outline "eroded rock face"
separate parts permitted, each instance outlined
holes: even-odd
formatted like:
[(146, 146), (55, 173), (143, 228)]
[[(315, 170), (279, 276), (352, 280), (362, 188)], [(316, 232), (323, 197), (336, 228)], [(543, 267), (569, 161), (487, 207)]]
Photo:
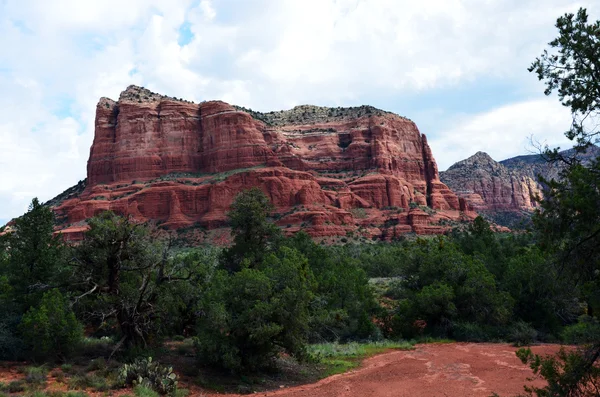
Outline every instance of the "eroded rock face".
[[(130, 86), (117, 102), (103, 97), (97, 105), (95, 135), (88, 163), (85, 190), (69, 195), (54, 207), (63, 231), (79, 230), (86, 219), (108, 209), (142, 220), (153, 220), (167, 227), (177, 229), (194, 226), (212, 229), (227, 226), (226, 214), (235, 195), (244, 189), (256, 186), (265, 192), (276, 207), (278, 222), (288, 232), (304, 229), (314, 236), (319, 237), (358, 232), (369, 237), (393, 238), (405, 232), (442, 233), (454, 222), (471, 219), (476, 215), (440, 179), (436, 164), (426, 139), (411, 120), (370, 107), (348, 108), (297, 107), (289, 111), (258, 113), (214, 100), (198, 104), (158, 95), (140, 87)], [(428, 211), (415, 214), (409, 211), (418, 206)]]
[(509, 169), (500, 163), (495, 161), (487, 153), (479, 152), (474, 155), (453, 165), (441, 175), (443, 181), (457, 194), (464, 199), (476, 210), (490, 211), (513, 210), (531, 210), (537, 207), (538, 203), (533, 198), (541, 194), (541, 189), (537, 182), (529, 176)]

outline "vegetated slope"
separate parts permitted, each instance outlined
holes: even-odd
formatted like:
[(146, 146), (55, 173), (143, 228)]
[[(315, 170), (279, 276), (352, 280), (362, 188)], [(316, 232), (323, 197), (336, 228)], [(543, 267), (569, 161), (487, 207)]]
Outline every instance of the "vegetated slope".
[(357, 235), (367, 238), (391, 239), (405, 233), (431, 234), (442, 233), (455, 223), (472, 219), (476, 216), (439, 178), (437, 167), (426, 138), (411, 120), (368, 106), (349, 108), (329, 108), (305, 105), (285, 111), (261, 113), (217, 101), (194, 103), (160, 95), (141, 87), (129, 86), (116, 101), (101, 97), (96, 109), (95, 134), (88, 162), (85, 189), (52, 202), (61, 230), (69, 238), (78, 240), (85, 229), (85, 220), (107, 209), (144, 221), (151, 220), (169, 228), (183, 230), (194, 228), (217, 229), (227, 226), (226, 214), (235, 195), (241, 190), (256, 186), (265, 192), (276, 208), (277, 223), (291, 233), (301, 229), (307, 230), (313, 237)]

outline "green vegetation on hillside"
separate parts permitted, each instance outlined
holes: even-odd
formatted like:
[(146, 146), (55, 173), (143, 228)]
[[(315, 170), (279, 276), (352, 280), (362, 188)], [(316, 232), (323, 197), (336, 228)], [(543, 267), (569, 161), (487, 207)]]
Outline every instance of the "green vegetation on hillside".
[[(254, 188), (237, 196), (229, 214), (234, 237), (232, 246), (222, 250), (206, 247), (172, 250), (170, 240), (163, 232), (105, 211), (91, 220), (83, 243), (69, 247), (52, 235), (52, 212), (34, 200), (28, 212), (16, 222), (14, 232), (2, 237), (0, 255), (0, 307), (3, 312), (0, 329), (0, 353), (4, 359), (34, 358), (39, 362), (70, 362), (83, 354), (91, 359), (137, 362), (165, 349), (165, 342), (185, 336), (192, 337), (183, 354), (195, 354), (197, 368), (220, 368), (236, 376), (276, 369), (284, 356), (303, 365), (320, 362), (322, 375), (342, 371), (356, 366), (364, 356), (390, 348), (409, 347), (401, 342), (385, 342), (429, 338), (447, 338), (470, 341), (511, 341), (518, 344), (565, 339), (585, 343), (599, 326), (592, 315), (597, 306), (589, 297), (590, 286), (560, 276), (560, 270), (553, 265), (554, 253), (542, 247), (539, 234), (494, 234), (485, 220), (479, 217), (468, 229), (443, 236), (391, 243), (327, 246), (316, 244), (304, 232), (287, 239), (268, 218), (273, 206), (260, 190)], [(79, 388), (119, 387), (115, 367), (110, 371), (68, 380)], [(168, 370), (157, 366), (144, 384), (160, 392), (158, 385), (175, 379)], [(342, 351), (329, 352), (343, 346)]]

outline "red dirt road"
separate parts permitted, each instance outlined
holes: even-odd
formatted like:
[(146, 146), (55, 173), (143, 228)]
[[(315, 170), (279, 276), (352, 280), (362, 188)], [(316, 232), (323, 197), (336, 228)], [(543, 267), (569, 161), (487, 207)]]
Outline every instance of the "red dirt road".
[[(501, 396), (514, 396), (523, 392), (524, 384), (541, 386), (545, 383), (539, 379), (528, 381), (533, 375), (532, 371), (514, 355), (517, 349), (507, 344), (482, 344), (452, 343), (418, 345), (413, 351), (395, 351), (375, 356), (364, 361), (361, 367), (353, 371), (324, 379), (317, 383), (269, 392), (253, 394), (258, 396), (289, 397), (303, 396), (320, 397), (366, 397), (370, 396), (385, 397), (437, 397), (490, 396), (494, 391)], [(532, 346), (533, 353), (544, 354), (555, 354), (560, 347), (556, 345)], [(232, 397), (236, 395), (226, 395)]]

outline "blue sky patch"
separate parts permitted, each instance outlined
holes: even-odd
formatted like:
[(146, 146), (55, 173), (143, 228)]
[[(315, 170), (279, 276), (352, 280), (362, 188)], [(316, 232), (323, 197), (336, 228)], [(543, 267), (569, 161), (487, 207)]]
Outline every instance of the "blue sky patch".
[(178, 38), (178, 42), (179, 46), (184, 46), (190, 43), (194, 37), (194, 35), (191, 30), (191, 26), (190, 22), (186, 21), (180, 27), (178, 33), (179, 33)]

